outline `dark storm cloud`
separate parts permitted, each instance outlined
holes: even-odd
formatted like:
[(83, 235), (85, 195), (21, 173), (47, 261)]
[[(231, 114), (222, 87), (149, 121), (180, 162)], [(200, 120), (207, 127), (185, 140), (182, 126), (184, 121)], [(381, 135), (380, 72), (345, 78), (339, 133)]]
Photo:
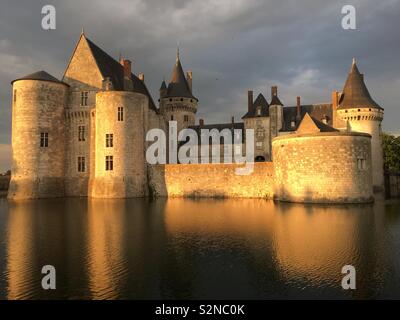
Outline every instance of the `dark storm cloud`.
[[(194, 74), (194, 92), (200, 101), (198, 117), (205, 118), (206, 122), (229, 121), (231, 114), (240, 119), (246, 107), (246, 91), (252, 88), (257, 95), (260, 90), (269, 98), (269, 87), (277, 83), (282, 101), (287, 105), (293, 105), (298, 94), (304, 103), (329, 101), (331, 89), (342, 89), (353, 56), (358, 59), (359, 67), (373, 96), (385, 109), (384, 130), (399, 132), (398, 120), (400, 116), (398, 101), (400, 82), (400, 37), (399, 28), (400, 4), (398, 0), (372, 1), (304, 1), (292, 0), (270, 1), (245, 0), (241, 1), (230, 0), (218, 1), (214, 0), (112, 1), (107, 0), (73, 1), (5, 1), (1, 2), (0, 23), (0, 144), (10, 144), (11, 123), (10, 100), (11, 92), (10, 81), (19, 76), (43, 69), (61, 78), (83, 25), (88, 37), (114, 57), (118, 57), (119, 52), (134, 60), (134, 73), (144, 72), (147, 84), (156, 100), (162, 77), (169, 79), (175, 57), (176, 45), (179, 40), (181, 51), (181, 59), (185, 69), (192, 69)], [(57, 28), (54, 32), (41, 30), (41, 7), (46, 4), (53, 4), (57, 11)], [(357, 30), (346, 31), (341, 28), (341, 7), (346, 4), (353, 4), (357, 10)]]

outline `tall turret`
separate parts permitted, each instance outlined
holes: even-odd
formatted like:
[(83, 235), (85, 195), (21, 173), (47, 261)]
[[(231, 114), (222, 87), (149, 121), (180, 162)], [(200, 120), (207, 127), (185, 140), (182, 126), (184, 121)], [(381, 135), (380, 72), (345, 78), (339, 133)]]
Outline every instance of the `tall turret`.
[(64, 196), (65, 129), (65, 110), (68, 85), (60, 81), (44, 71), (40, 71), (12, 81), (13, 94), (12, 111), (12, 150), (13, 154), (12, 175), (8, 196), (9, 199), (26, 199), (56, 197)]
[[(381, 123), (383, 119), (384, 111), (371, 97), (369, 92), (364, 82), (364, 76), (359, 71), (354, 58), (352, 64), (348, 77), (344, 86), (337, 110), (337, 114), (339, 118), (347, 122), (348, 126), (352, 131), (369, 133), (372, 137), (371, 142), (373, 187), (375, 191), (382, 190), (384, 185), (383, 164), (382, 137)], [(360, 153), (360, 159), (364, 156)]]
[(179, 53), (179, 49), (177, 52), (176, 61), (172, 73), (171, 80), (167, 88), (162, 86), (160, 89), (160, 109), (162, 113), (167, 121), (177, 121), (178, 127), (178, 132), (182, 129), (195, 124), (195, 115), (197, 111), (197, 107), (198, 99), (193, 96), (192, 91), (192, 72), (188, 71), (188, 79), (186, 79), (180, 60)]
[(123, 90), (115, 90), (111, 88), (106, 88), (96, 93), (95, 130), (94, 148), (95, 154), (94, 173), (89, 186), (89, 195), (94, 198), (128, 198), (145, 196), (147, 192), (147, 177), (145, 155), (145, 129), (148, 123), (149, 103), (149, 98), (143, 93), (135, 91), (134, 77), (131, 71), (131, 64), (129, 60), (121, 60), (124, 74)]

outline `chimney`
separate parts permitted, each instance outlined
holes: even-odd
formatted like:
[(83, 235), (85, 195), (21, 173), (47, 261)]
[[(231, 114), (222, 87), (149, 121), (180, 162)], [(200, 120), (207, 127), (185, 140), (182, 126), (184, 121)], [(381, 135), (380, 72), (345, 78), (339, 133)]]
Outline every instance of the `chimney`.
[(125, 59), (121, 59), (121, 61), (120, 62), (123, 67), (124, 73), (124, 78), (131, 79), (131, 68), (132, 62), (129, 60)]
[(299, 121), (301, 117), (301, 100), (300, 96), (297, 96), (296, 114), (296, 117)]
[(191, 93), (192, 91), (192, 83), (193, 75), (191, 70), (189, 70), (188, 72), (187, 70), (186, 76), (190, 91)]
[(141, 80), (143, 83), (145, 78), (144, 74), (145, 73), (139, 73), (138, 77), (140, 81)]
[(199, 119), (199, 126), (202, 127), (204, 126), (204, 119)]
[(277, 86), (272, 86), (271, 89), (271, 99), (275, 96), (277, 96)]
[(339, 92), (337, 91), (333, 91), (332, 94), (332, 125), (333, 127), (337, 127), (337, 110), (339, 103)]
[(249, 90), (248, 93), (248, 112), (250, 112), (252, 110), (253, 106), (253, 91)]
[(133, 89), (133, 84), (131, 74), (131, 66), (132, 64), (130, 60), (125, 59), (121, 59), (120, 62), (123, 68), (124, 79), (123, 80), (123, 90), (126, 91), (132, 91)]

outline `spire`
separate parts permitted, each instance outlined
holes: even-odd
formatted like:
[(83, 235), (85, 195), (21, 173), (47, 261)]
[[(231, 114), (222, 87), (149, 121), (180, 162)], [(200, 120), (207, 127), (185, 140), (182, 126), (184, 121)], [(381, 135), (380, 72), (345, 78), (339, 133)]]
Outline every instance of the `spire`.
[(338, 110), (343, 109), (357, 108), (362, 107), (382, 109), (371, 97), (369, 92), (364, 82), (363, 74), (360, 73), (357, 66), (355, 57), (353, 58), (352, 65), (343, 89), (343, 92), (339, 104)]
[(163, 80), (161, 85), (160, 90), (164, 90), (167, 89), (166, 83), (165, 80)]
[(170, 82), (168, 86), (166, 97), (181, 97), (192, 98), (197, 100), (193, 95), (191, 91), (183, 70), (180, 60), (179, 53), (179, 46), (177, 48), (176, 62), (173, 69), (171, 78)]

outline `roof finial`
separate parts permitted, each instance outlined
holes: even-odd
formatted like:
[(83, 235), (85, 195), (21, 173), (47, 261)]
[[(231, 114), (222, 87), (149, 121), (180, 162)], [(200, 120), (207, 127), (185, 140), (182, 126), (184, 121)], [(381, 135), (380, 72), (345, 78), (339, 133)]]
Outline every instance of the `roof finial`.
[(356, 58), (353, 57), (352, 62), (353, 65), (357, 64), (356, 63)]
[(82, 27), (81, 31), (81, 35), (84, 35), (85, 33), (84, 27)]
[(177, 49), (176, 60), (178, 61), (180, 59), (179, 54), (179, 41), (177, 41)]

